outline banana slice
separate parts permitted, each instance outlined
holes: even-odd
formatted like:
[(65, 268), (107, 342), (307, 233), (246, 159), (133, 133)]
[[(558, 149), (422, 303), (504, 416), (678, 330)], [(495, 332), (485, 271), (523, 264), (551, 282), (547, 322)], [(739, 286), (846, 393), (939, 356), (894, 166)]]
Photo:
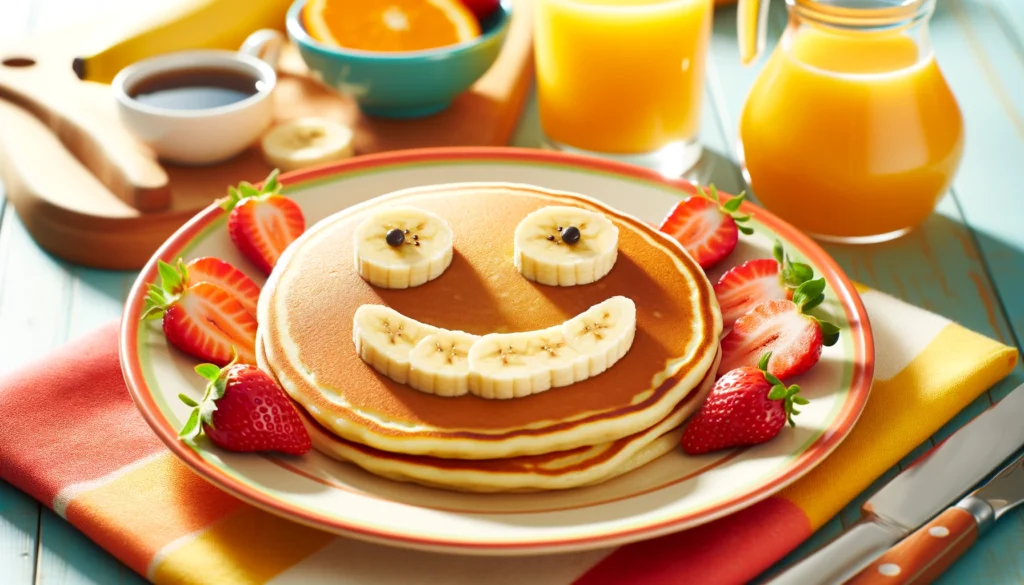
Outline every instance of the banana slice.
[(379, 372), (398, 383), (406, 383), (409, 379), (411, 353), (418, 343), (427, 337), (439, 331), (437, 328), (424, 324), (405, 316), (389, 307), (381, 305), (362, 305), (356, 310), (353, 325), (353, 341), (361, 358)]
[(437, 215), (414, 207), (396, 207), (380, 211), (366, 218), (355, 230), (355, 265), (360, 275), (375, 286), (392, 289), (403, 289), (421, 285), (440, 276), (450, 265), (453, 255), (453, 234), (448, 224)]
[(586, 373), (586, 364), (580, 361), (580, 355), (567, 343), (560, 325), (543, 330), (527, 332), (492, 334), (485, 335), (471, 348), (468, 356), (470, 375), (470, 391), (483, 398), (494, 399), (506, 399), (540, 393), (555, 387), (568, 385), (580, 380), (579, 375)]
[(426, 393), (449, 397), (472, 393), (486, 399), (508, 399), (540, 393), (550, 389), (570, 385), (601, 374), (627, 354), (634, 340), (636, 327), (636, 305), (625, 296), (615, 296), (595, 305), (561, 324), (542, 330), (512, 333), (495, 333), (479, 336), (460, 331), (440, 329), (414, 320), (382, 305), (362, 305), (355, 313), (353, 328), (354, 341), (360, 357), (383, 375)]
[(562, 332), (569, 346), (581, 355), (587, 367), (587, 377), (597, 376), (612, 366), (628, 352), (634, 340), (636, 327), (636, 306), (632, 300), (623, 296), (615, 296), (593, 306), (589, 309), (562, 324)]
[(572, 286), (595, 282), (610, 272), (617, 258), (618, 240), (618, 228), (604, 215), (579, 208), (567, 206), (548, 206), (528, 214), (518, 225), (514, 234), (514, 265), (525, 278), (547, 285)]
[(423, 392), (447, 397), (460, 396), (468, 393), (470, 374), (468, 360), (469, 350), (481, 337), (460, 331), (442, 330), (425, 337), (413, 348), (409, 360), (410, 364), (408, 384), (412, 387)]
[(280, 123), (265, 133), (261, 139), (261, 145), (264, 157), (268, 165), (287, 171), (318, 165), (351, 157), (354, 153), (353, 140), (353, 131), (348, 126), (329, 119), (314, 117), (304, 117)]

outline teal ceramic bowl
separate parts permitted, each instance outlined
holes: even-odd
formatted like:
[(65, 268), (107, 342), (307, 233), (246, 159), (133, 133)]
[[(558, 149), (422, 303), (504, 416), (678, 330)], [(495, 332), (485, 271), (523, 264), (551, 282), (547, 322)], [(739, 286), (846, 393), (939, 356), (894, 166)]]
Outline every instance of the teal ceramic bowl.
[(504, 42), (512, 15), (510, 0), (502, 0), (500, 7), (481, 23), (482, 35), (464, 43), (428, 50), (393, 53), (344, 49), (320, 43), (305, 31), (301, 16), (306, 0), (297, 0), (289, 10), (286, 24), (289, 37), (296, 45), (308, 68), (327, 85), (352, 96), (367, 115), (391, 118), (415, 118), (428, 116), (445, 110), (457, 96), (474, 84), (494, 63)]

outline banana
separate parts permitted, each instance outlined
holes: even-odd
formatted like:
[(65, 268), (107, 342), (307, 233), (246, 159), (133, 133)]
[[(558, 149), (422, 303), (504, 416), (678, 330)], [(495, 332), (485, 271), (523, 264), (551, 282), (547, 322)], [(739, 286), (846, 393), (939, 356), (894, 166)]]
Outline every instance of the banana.
[(290, 171), (344, 159), (353, 156), (353, 132), (350, 127), (332, 120), (316, 117), (303, 117), (278, 124), (265, 133), (261, 139), (261, 146), (264, 157), (269, 166), (284, 171)]
[(173, 51), (193, 49), (215, 49), (238, 50), (249, 35), (258, 29), (271, 28), (284, 33), (286, 14), (293, 0), (183, 0), (143, 21), (133, 23), (125, 28), (116, 36), (88, 54), (74, 59), (73, 68), (80, 79), (109, 84), (119, 71), (130, 64), (148, 57)]
[(543, 330), (530, 332), (491, 334), (485, 335), (469, 351), (470, 387), (474, 394), (487, 399), (506, 399), (526, 396), (543, 392), (557, 386), (565, 386), (580, 380), (577, 375), (586, 371), (578, 353), (568, 345), (560, 325)]
[(493, 333), (481, 336), (433, 327), (404, 316), (391, 308), (379, 305), (364, 305), (357, 310), (354, 320), (354, 339), (359, 355), (379, 372), (400, 383), (406, 383), (417, 390), (441, 396), (459, 396), (469, 393), (488, 399), (507, 399), (526, 396), (573, 384), (601, 374), (627, 354), (634, 340), (636, 327), (636, 308), (633, 301), (623, 296), (615, 296), (595, 305), (561, 324), (542, 330), (512, 333)]
[(600, 279), (611, 271), (617, 258), (618, 240), (618, 228), (604, 215), (579, 208), (567, 206), (548, 206), (530, 213), (518, 224), (514, 234), (514, 265), (526, 279), (547, 285), (570, 286), (588, 284)]
[(634, 340), (636, 327), (636, 306), (632, 300), (623, 296), (614, 296), (596, 305), (562, 324), (562, 332), (568, 344), (583, 357), (588, 368), (587, 377), (597, 376), (612, 366), (628, 352)]
[(413, 348), (409, 359), (410, 365), (408, 385), (423, 392), (449, 397), (465, 395), (469, 390), (469, 377), (468, 354), (471, 348), (481, 337), (460, 331), (442, 330), (425, 337)]
[(414, 207), (396, 207), (376, 212), (364, 220), (355, 231), (355, 265), (359, 274), (372, 285), (392, 289), (403, 289), (421, 285), (440, 276), (450, 265), (453, 255), (453, 234), (448, 224), (435, 214)]
[(389, 307), (381, 305), (362, 305), (355, 312), (353, 324), (353, 340), (357, 351), (362, 359), (379, 372), (398, 383), (406, 383), (409, 377), (411, 351), (420, 341), (430, 335), (436, 333), (438, 329), (405, 316)]

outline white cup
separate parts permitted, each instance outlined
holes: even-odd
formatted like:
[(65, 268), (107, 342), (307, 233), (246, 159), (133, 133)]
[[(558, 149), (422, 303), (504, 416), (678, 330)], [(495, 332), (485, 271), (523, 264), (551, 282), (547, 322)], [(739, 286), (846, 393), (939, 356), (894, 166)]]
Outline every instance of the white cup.
[[(195, 50), (174, 52), (153, 57), (137, 62), (120, 71), (111, 83), (121, 121), (134, 136), (154, 150), (161, 159), (178, 164), (201, 165), (224, 161), (240, 153), (258, 140), (274, 121), (271, 94), (277, 83), (276, 62), (285, 39), (279, 32), (267, 29), (258, 31), (248, 37), (239, 51), (215, 50)], [(209, 68), (239, 72), (256, 80), (256, 93), (234, 103), (201, 109), (174, 109), (145, 103), (131, 96), (135, 86), (153, 76), (181, 70), (190, 70)]]

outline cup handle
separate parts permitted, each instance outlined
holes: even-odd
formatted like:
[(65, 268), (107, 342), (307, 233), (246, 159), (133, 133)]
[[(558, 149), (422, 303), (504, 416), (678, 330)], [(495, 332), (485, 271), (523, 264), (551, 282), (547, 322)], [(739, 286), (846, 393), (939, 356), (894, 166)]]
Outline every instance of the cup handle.
[(272, 29), (260, 29), (249, 35), (240, 47), (240, 51), (267, 62), (272, 67), (276, 69), (282, 48), (285, 43), (285, 39), (284, 35), (277, 31)]

